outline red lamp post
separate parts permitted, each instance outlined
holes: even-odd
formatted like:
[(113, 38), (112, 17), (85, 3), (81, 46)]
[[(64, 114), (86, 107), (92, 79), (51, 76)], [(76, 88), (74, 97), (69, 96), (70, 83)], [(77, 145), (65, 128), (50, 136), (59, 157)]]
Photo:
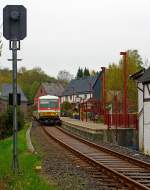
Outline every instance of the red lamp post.
[(124, 82), (124, 88), (123, 103), (123, 111), (124, 125), (126, 128), (127, 124), (127, 54), (128, 56), (127, 52), (120, 52), (120, 55), (124, 56), (123, 57), (123, 68)]

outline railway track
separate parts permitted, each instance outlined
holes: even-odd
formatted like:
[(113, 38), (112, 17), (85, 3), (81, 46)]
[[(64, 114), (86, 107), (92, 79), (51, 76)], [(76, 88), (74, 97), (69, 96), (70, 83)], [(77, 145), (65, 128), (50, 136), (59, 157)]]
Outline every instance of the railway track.
[[(110, 149), (104, 147), (90, 142), (79, 137), (71, 134), (59, 128), (47, 127), (42, 127), (45, 133), (59, 143), (65, 147), (74, 154), (81, 159), (87, 162), (91, 165), (96, 168), (97, 172), (98, 171), (96, 175), (97, 179), (101, 179), (103, 174), (105, 179), (107, 175), (107, 179), (108, 183), (112, 183), (111, 186), (113, 187), (117, 187), (117, 189), (121, 189), (142, 190), (150, 190), (150, 164), (147, 163), (131, 157), (127, 155), (123, 155)], [(111, 180), (112, 178), (114, 181), (113, 183)]]

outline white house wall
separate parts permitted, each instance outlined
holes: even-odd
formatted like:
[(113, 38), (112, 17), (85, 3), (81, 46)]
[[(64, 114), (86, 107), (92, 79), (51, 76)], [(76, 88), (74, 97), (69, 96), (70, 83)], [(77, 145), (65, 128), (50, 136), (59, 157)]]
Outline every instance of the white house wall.
[(148, 90), (147, 85), (144, 85), (144, 153), (150, 155), (150, 95)]
[[(144, 99), (150, 98), (150, 95), (148, 90), (147, 85), (144, 85)], [(150, 89), (150, 84), (148, 84), (148, 85)]]
[(144, 102), (144, 153), (150, 155), (150, 102)]
[[(79, 97), (83, 99), (86, 100), (90, 98), (90, 94), (79, 94), (80, 95), (75, 95), (73, 96), (72, 94), (71, 98), (72, 97), (71, 99), (69, 94), (69, 96), (67, 96), (67, 100), (66, 101), (66, 96), (61, 97), (61, 103), (64, 103), (62, 102), (67, 101), (71, 103), (76, 102), (76, 98), (78, 97), (79, 99)], [(85, 99), (85, 95), (86, 95), (86, 99)]]
[(143, 133), (143, 116), (144, 118), (143, 114), (144, 116), (143, 109), (143, 91), (142, 93), (143, 88), (143, 84), (142, 83), (138, 83), (138, 106), (139, 120), (139, 147), (140, 151), (143, 151), (144, 150), (144, 146)]

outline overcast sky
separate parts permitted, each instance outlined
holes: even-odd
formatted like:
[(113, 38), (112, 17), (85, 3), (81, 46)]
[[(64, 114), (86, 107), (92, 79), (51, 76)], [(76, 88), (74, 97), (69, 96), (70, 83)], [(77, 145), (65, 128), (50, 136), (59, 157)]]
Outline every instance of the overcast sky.
[[(87, 67), (91, 69), (99, 70), (101, 66), (108, 66), (109, 63), (118, 62), (120, 57), (119, 52), (129, 49), (138, 49), (144, 61), (147, 57), (150, 61), (150, 0), (45, 0), (41, 1), (37, 0), (0, 0), (0, 10), (1, 14), (0, 19), (0, 23), (2, 23), (2, 10), (5, 5), (10, 4), (22, 4), (27, 7), (28, 13), (28, 35), (26, 39), (21, 42), (21, 50), (18, 57), (23, 59), (23, 61), (18, 63), (18, 67), (24, 66), (30, 68), (37, 66), (41, 67), (46, 73), (52, 76), (57, 76), (58, 70), (66, 70), (75, 75), (79, 66), (82, 67)], [(2, 57), (0, 59), (0, 67), (11, 67), (11, 63), (6, 60), (11, 57), (11, 53), (8, 49), (8, 41), (3, 39), (4, 44)]]

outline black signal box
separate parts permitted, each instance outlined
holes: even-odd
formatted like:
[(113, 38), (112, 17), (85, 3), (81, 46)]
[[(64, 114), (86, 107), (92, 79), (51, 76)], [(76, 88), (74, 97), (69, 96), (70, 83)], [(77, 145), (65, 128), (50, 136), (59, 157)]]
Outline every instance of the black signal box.
[[(11, 93), (9, 93), (9, 105), (13, 105), (13, 94)], [(21, 94), (18, 93), (17, 96), (17, 105), (21, 105)]]
[(26, 12), (27, 12), (25, 7), (21, 5), (7, 5), (3, 10), (3, 36), (8, 40), (14, 41), (14, 40), (18, 41), (23, 40), (26, 36), (27, 31), (26, 27), (27, 23), (27, 18)]

